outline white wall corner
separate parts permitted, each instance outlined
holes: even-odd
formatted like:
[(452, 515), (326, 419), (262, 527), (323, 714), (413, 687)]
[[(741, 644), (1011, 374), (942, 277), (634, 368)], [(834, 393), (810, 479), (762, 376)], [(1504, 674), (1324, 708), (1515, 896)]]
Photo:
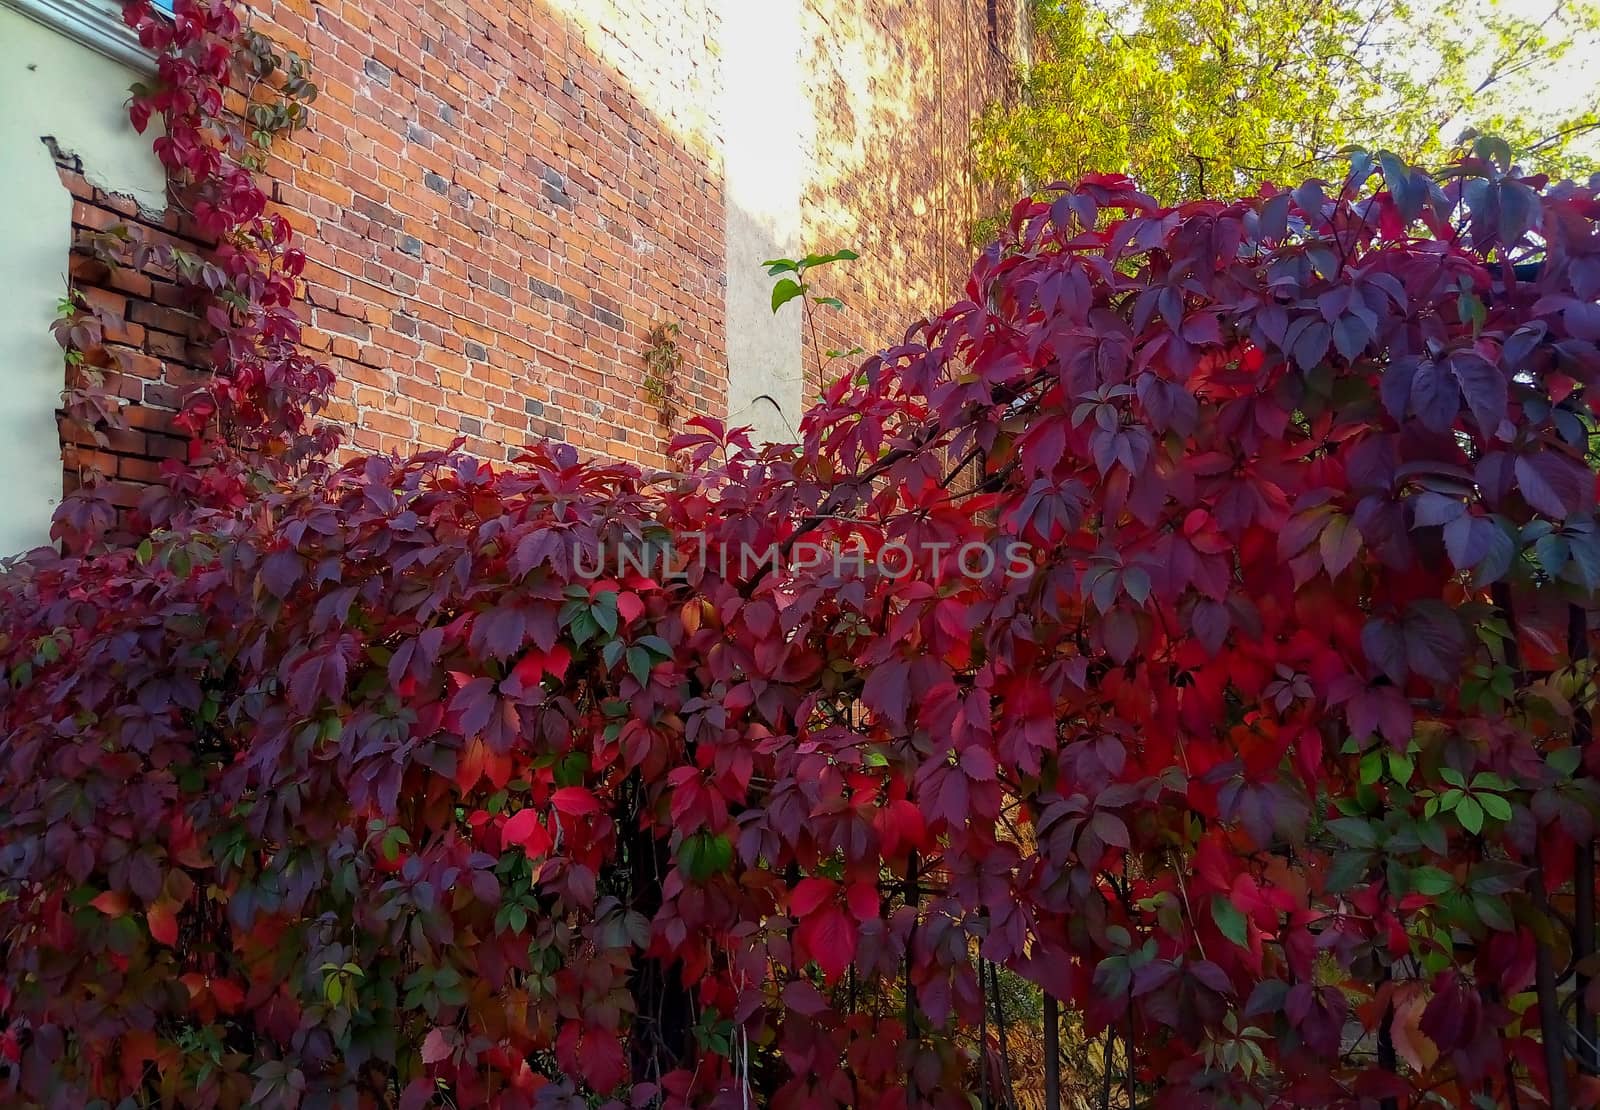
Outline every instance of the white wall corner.
[(752, 426), (760, 442), (794, 441), (803, 407), (802, 319), (800, 305), (793, 300), (775, 315), (770, 306), (771, 279), (760, 264), (774, 257), (796, 257), (800, 253), (802, 184), (808, 173), (806, 131), (811, 113), (801, 62), (802, 38), (800, 0), (721, 0), (721, 83), (719, 112), (723, 144), (726, 260), (726, 319), (730, 424)]

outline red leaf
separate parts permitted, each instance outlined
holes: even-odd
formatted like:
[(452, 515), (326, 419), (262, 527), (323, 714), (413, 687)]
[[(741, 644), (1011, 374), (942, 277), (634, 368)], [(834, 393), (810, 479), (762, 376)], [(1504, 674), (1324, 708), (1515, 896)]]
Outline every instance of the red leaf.
[(782, 1001), (787, 1008), (806, 1017), (814, 1017), (828, 1010), (828, 1002), (811, 982), (802, 979), (792, 981), (785, 985), (781, 993)]
[(511, 816), (502, 828), (502, 838), (506, 843), (520, 845), (529, 857), (542, 857), (548, 853), (553, 844), (553, 838), (547, 829), (539, 822), (537, 810), (526, 808)]
[(572, 786), (558, 789), (552, 795), (552, 803), (555, 809), (565, 815), (573, 817), (587, 817), (600, 812), (600, 804), (592, 793), (583, 787)]
[(846, 892), (846, 900), (852, 914), (860, 921), (864, 922), (876, 919), (880, 916), (881, 904), (876, 884), (870, 881), (851, 883)]
[(116, 891), (107, 891), (94, 898), (89, 904), (109, 916), (116, 917), (126, 913), (129, 907), (129, 899), (125, 893)]
[(178, 938), (178, 924), (175, 904), (165, 898), (148, 907), (147, 921), (152, 937), (160, 943), (170, 946), (176, 945)]
[(898, 856), (908, 849), (921, 847), (926, 831), (923, 816), (916, 804), (906, 799), (897, 799), (887, 803), (877, 810), (873, 817), (873, 824), (880, 838), (884, 855), (892, 857)]
[(581, 1058), (581, 1070), (584, 1080), (595, 1090), (602, 1093), (611, 1091), (623, 1081), (626, 1072), (625, 1061), (620, 1042), (615, 1033), (604, 1028), (590, 1026), (585, 1028), (582, 1044)]
[(546, 675), (558, 682), (566, 677), (566, 671), (573, 661), (573, 654), (560, 642), (545, 652), (532, 647), (517, 663), (512, 671), (524, 690), (539, 686), (540, 679)]
[(645, 607), (638, 595), (632, 592), (625, 591), (617, 594), (617, 610), (624, 624), (628, 625), (643, 615)]
[(421, 1048), (421, 1058), (425, 1064), (436, 1064), (449, 1058), (453, 1051), (450, 1039), (452, 1034), (443, 1028), (435, 1027), (428, 1032)]
[(796, 931), (796, 943), (802, 952), (817, 964), (828, 982), (836, 981), (854, 958), (858, 937), (856, 923), (837, 906), (829, 905), (804, 918)]
[(220, 1008), (225, 1012), (234, 1013), (244, 1004), (245, 990), (230, 979), (212, 979), (207, 982), (210, 992)]
[(790, 896), (789, 905), (791, 914), (797, 918), (802, 918), (811, 914), (824, 903), (832, 899), (837, 888), (835, 883), (830, 880), (817, 878), (804, 878), (797, 884)]

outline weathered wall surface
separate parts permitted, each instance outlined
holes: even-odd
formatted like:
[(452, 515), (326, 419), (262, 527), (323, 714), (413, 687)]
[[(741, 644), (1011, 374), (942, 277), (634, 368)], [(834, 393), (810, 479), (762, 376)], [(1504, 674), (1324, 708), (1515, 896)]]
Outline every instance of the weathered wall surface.
[[(892, 342), (912, 319), (950, 300), (968, 266), (970, 219), (991, 206), (971, 181), (966, 151), (971, 118), (1009, 85), (1021, 0), (557, 0), (378, 3), (374, 0), (260, 0), (252, 16), (286, 46), (308, 57), (319, 88), (311, 128), (280, 147), (269, 168), (276, 203), (291, 217), (310, 256), (304, 307), (307, 343), (330, 360), (339, 378), (335, 411), (354, 449), (403, 452), (462, 440), (489, 459), (509, 459), (531, 438), (550, 435), (614, 458), (660, 465), (671, 433), (696, 412), (755, 423), (765, 437), (786, 437), (818, 382), (817, 354), (802, 340), (798, 305), (773, 319), (760, 257), (854, 246), (864, 258), (823, 275), (824, 290), (848, 301), (844, 314), (822, 313), (822, 348)], [(69, 446), (68, 475), (87, 460), (134, 484), (173, 449), (163, 411), (189, 374), (188, 322), (158, 274), (100, 276), (80, 265), (76, 274), (94, 301), (128, 316), (129, 330), (113, 338), (128, 368), (114, 379), (134, 429), (104, 450)], [(679, 324), (678, 423), (664, 428), (644, 387), (649, 330), (657, 321)], [(138, 210), (95, 188), (70, 161), (62, 169), (80, 232), (138, 217)], [(161, 234), (183, 234), (180, 221), (155, 221)]]
[(68, 254), (72, 243), (72, 197), (58, 178), (50, 144), (99, 185), (159, 209), (165, 201), (164, 175), (148, 143), (128, 126), (121, 106), (135, 72), (6, 6), (0, 7), (0, 165), (0, 218), (5, 230), (5, 249), (0, 252), (0, 556), (47, 542), (52, 509), (62, 495), (61, 461), (55, 419), (64, 384), (62, 352), (49, 331), (67, 287)]
[[(1026, 0), (813, 0), (807, 5), (803, 66), (812, 94), (816, 158), (802, 201), (806, 249), (823, 253), (848, 246), (863, 255), (857, 262), (830, 268), (818, 278), (824, 292), (844, 299), (847, 311), (818, 313), (822, 350), (876, 349), (899, 341), (910, 323), (947, 305), (958, 294), (975, 255), (970, 233), (975, 220), (1002, 209), (1012, 198), (989, 188), (975, 176), (969, 153), (974, 122), (987, 104), (1013, 95), (1018, 61), (1024, 54)], [(817, 354), (807, 348), (807, 398), (814, 396), (819, 380)], [(837, 363), (827, 371), (834, 377), (845, 369)]]

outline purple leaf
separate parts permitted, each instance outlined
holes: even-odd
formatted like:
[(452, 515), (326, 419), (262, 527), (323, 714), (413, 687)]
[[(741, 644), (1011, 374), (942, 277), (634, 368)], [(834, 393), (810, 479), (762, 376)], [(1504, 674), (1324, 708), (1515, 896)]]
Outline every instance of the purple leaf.
[(1580, 511), (1585, 501), (1591, 500), (1595, 476), (1583, 465), (1556, 450), (1546, 450), (1536, 453), (1517, 456), (1514, 466), (1517, 483), (1523, 497), (1532, 508), (1549, 517), (1561, 519)]
[(1397, 623), (1383, 618), (1374, 618), (1364, 626), (1361, 637), (1363, 650), (1369, 661), (1394, 682), (1403, 683), (1409, 672), (1406, 660), (1404, 633)]
[(1420, 528), (1447, 524), (1462, 516), (1466, 511), (1466, 505), (1461, 499), (1430, 491), (1424, 491), (1408, 501), (1413, 511), (1414, 527)]
[(1474, 352), (1462, 351), (1451, 356), (1448, 364), (1479, 428), (1486, 437), (1493, 436), (1506, 416), (1507, 400), (1507, 379), (1498, 367)]
[(1460, 406), (1460, 391), (1453, 376), (1431, 360), (1425, 360), (1418, 367), (1411, 383), (1410, 401), (1411, 409), (1425, 427), (1434, 432), (1447, 432), (1453, 425)]
[(1330, 578), (1335, 578), (1347, 568), (1361, 548), (1363, 540), (1360, 531), (1347, 516), (1335, 515), (1329, 521), (1321, 536), (1320, 549), (1322, 560)]

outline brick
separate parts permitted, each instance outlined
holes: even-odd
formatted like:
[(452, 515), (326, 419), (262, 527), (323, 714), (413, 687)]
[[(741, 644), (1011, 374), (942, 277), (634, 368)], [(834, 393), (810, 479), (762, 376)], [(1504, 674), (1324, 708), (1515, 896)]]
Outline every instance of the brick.
[(560, 302), (564, 302), (567, 298), (560, 288), (550, 283), (537, 278), (529, 277), (528, 282), (530, 291), (540, 298)]
[(602, 325), (617, 329), (624, 328), (625, 322), (616, 303), (596, 293), (592, 299), (591, 312), (595, 320)]

